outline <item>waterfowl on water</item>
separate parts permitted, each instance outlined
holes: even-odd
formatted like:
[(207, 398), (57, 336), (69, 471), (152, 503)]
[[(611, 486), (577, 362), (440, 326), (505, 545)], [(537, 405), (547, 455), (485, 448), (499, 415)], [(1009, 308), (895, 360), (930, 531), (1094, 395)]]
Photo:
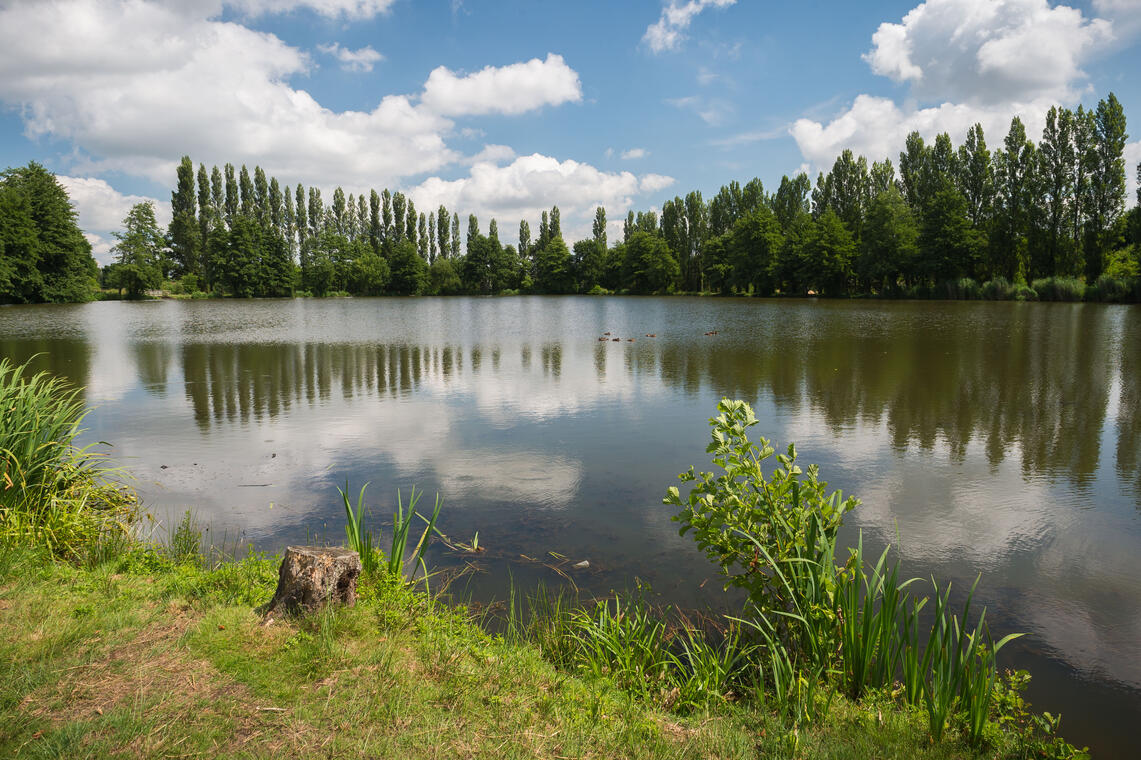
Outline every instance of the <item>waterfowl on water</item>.
[(645, 337), (653, 338), (656, 337), (656, 334), (645, 334)]
[(607, 331), (608, 332), (604, 332), (603, 335), (608, 336), (612, 335), (611, 334), (611, 332)]
[(618, 337), (612, 339), (614, 343), (615, 342), (620, 342), (620, 338), (616, 338)]
[(628, 342), (634, 342), (635, 340), (635, 338), (630, 338), (629, 337)]

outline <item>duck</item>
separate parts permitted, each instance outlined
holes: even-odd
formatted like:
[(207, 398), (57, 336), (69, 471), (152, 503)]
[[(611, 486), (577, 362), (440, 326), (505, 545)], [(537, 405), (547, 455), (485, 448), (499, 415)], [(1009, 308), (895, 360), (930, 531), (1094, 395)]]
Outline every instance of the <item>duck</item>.
[(651, 338), (655, 338), (656, 336), (656, 334), (645, 334), (645, 337)]

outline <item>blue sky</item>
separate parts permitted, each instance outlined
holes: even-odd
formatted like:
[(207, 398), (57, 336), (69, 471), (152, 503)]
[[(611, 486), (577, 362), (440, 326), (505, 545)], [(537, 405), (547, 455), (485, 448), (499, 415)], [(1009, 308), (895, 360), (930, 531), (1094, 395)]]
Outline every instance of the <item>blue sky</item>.
[(1141, 153), (1141, 71), (1141, 0), (955, 0), (787, 3), (728, 0), (546, 3), (457, 0), (0, 0), (0, 167), (38, 160), (62, 176), (100, 260), (108, 260), (112, 232), (135, 201), (156, 198), (160, 220), (167, 218), (177, 159), (187, 152), (196, 162), (260, 165), (284, 183), (344, 187), (346, 193), (385, 187), (409, 193), (423, 212), (444, 203), (450, 210), (497, 218), (504, 240), (513, 241), (520, 217), (535, 223), (542, 208), (558, 203), (568, 238), (586, 236), (595, 205), (604, 204), (615, 227), (628, 209), (658, 208), (665, 199), (697, 189), (708, 196), (729, 180), (759, 177), (772, 189), (785, 173), (826, 169), (845, 146), (874, 159), (897, 156), (906, 132), (949, 132), (957, 144), (975, 121), (983, 123), (991, 148), (998, 147), (1012, 116), (1018, 113), (1036, 138), (1049, 105), (1091, 105), (1113, 90), (1125, 105), (1133, 136), (1128, 149), (1131, 185)]

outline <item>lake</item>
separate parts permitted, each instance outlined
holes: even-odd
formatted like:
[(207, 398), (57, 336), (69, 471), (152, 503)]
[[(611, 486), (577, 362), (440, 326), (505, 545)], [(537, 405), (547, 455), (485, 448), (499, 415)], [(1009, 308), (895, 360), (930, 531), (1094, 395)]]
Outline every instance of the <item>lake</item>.
[[(888, 543), (900, 547), (906, 576), (935, 577), (965, 591), (981, 572), (976, 599), (986, 604), (993, 632), (1027, 631), (999, 660), (1033, 672), (1029, 697), (1037, 709), (1063, 713), (1063, 735), (1105, 757), (1130, 756), (1141, 706), (1141, 307), (1087, 304), (841, 301), (606, 297), (461, 298), (148, 302), (0, 308), (0, 354), (82, 383), (92, 412), (84, 442), (109, 441), (114, 460), (132, 472), (148, 510), (168, 526), (190, 507), (217, 543), (251, 542), (267, 551), (314, 538), (343, 539), (343, 509), (336, 486), (355, 492), (366, 482), (375, 525), (391, 515), (397, 488), (442, 495), (441, 529), (465, 542), (476, 532), (487, 551), (452, 588), (477, 600), (504, 599), (511, 581), (518, 588), (561, 578), (538, 560), (560, 566), (581, 586), (598, 594), (647, 582), (660, 601), (723, 609), (727, 603), (713, 568), (677, 530), (660, 498), (690, 464), (707, 469), (708, 420), (723, 395), (748, 400), (762, 422), (753, 430), (779, 446), (795, 441), (802, 464), (819, 463), (823, 479), (864, 501), (846, 520), (845, 537), (879, 550)], [(438, 548), (430, 556), (437, 567), (457, 569), (468, 560)]]

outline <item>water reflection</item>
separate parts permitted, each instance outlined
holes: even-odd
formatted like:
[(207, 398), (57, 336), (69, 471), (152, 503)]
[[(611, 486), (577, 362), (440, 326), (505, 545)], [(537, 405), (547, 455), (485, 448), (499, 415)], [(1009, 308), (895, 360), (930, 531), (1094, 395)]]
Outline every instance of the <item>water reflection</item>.
[[(864, 312), (856, 323), (843, 310), (792, 314), (779, 331), (764, 319), (740, 320), (716, 339), (675, 335), (636, 343), (522, 339), (508, 356), (502, 344), (413, 342), (187, 342), (180, 345), (145, 340), (131, 344), (138, 381), (150, 393), (165, 394), (172, 377), (180, 376), (198, 428), (278, 417), (297, 404), (319, 404), (337, 393), (343, 398), (408, 399), (429, 386), (474, 392), (485, 404), (501, 404), (507, 394), (523, 414), (531, 404), (550, 402), (543, 387), (589, 406), (639, 382), (641, 391), (705, 397), (711, 393), (753, 399), (769, 397), (788, 416), (810, 411), (836, 437), (858, 427), (885, 425), (895, 451), (931, 451), (941, 443), (953, 462), (964, 462), (970, 448), (979, 447), (994, 468), (1014, 454), (1026, 475), (1064, 476), (1077, 486), (1088, 485), (1100, 465), (1103, 434), (1113, 400), (1116, 468), (1136, 492), (1141, 484), (1141, 414), (1137, 374), (1141, 328), (1138, 312), (1074, 305), (1038, 305), (985, 315)], [(84, 341), (37, 339), (0, 343), (5, 355), (24, 357), (40, 352), (35, 367), (85, 379), (91, 347)], [(574, 370), (562, 381), (568, 361)]]

